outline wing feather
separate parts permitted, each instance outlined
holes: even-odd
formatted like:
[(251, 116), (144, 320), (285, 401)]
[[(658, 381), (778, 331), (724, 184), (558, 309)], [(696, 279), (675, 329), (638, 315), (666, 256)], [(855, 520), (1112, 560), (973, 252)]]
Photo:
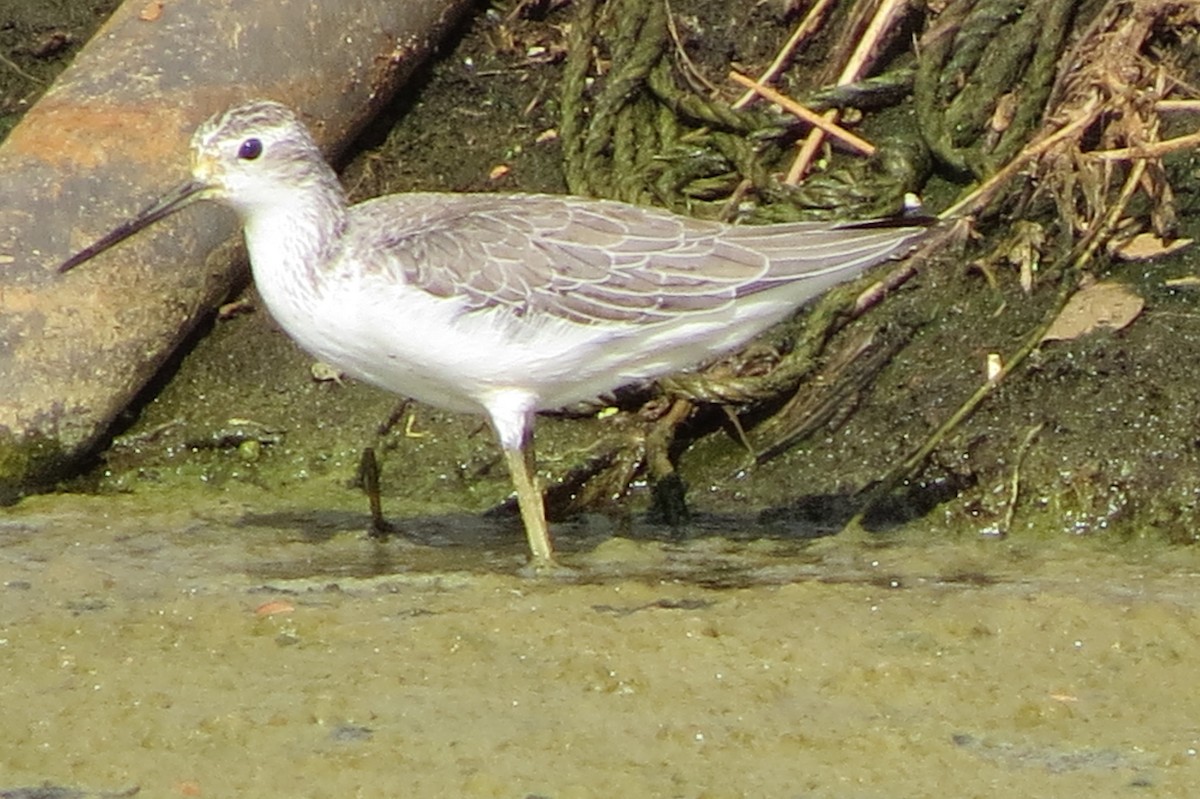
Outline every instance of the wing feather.
[(836, 226), (825, 223), (795, 223), (764, 226), (732, 226), (619, 203), (548, 195), (407, 194), (388, 196), (353, 207), (351, 223), (373, 232), (347, 238), (374, 251), (372, 258), (357, 262), (383, 263), (397, 277), (438, 297), (460, 297), (466, 312), (503, 306), (519, 315), (546, 314), (581, 322), (648, 322), (719, 309), (738, 298), (791, 284), (798, 306), (835, 283), (907, 248), (920, 233), (920, 228)]

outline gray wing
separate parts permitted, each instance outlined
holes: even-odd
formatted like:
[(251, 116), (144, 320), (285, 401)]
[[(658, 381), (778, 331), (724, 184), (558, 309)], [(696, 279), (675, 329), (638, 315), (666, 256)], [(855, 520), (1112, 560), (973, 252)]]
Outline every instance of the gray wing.
[(918, 228), (836, 226), (826, 223), (795, 223), (764, 226), (732, 226), (614, 202), (548, 195), (409, 194), (389, 196), (355, 206), (353, 225), (367, 225), (378, 234), (354, 239), (373, 250), (371, 261), (380, 263), (380, 254), (405, 282), (441, 297), (463, 296), (469, 310), (506, 306), (518, 314), (550, 314), (583, 323), (606, 321), (650, 322), (721, 308), (738, 298), (791, 283), (798, 306), (833, 285), (907, 248), (920, 233)]

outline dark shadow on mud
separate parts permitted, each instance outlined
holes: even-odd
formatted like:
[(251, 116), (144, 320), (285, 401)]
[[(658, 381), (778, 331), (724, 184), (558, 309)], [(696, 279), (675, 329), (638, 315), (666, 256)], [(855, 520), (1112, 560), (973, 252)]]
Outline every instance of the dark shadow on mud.
[[(628, 578), (644, 570), (713, 587), (736, 587), (773, 580), (758, 561), (764, 554), (794, 559), (786, 580), (805, 579), (795, 571), (816, 568), (806, 579), (830, 579), (819, 567), (824, 556), (814, 551), (809, 558), (804, 553), (814, 542), (835, 537), (863, 507), (863, 494), (812, 495), (788, 507), (757, 513), (689, 513), (685, 521), (672, 525), (655, 523), (649, 513), (581, 514), (553, 525), (556, 549), (566, 562), (584, 566), (571, 581), (603, 580), (618, 574)], [(459, 512), (389, 519), (395, 531), (385, 537), (370, 535), (371, 519), (367, 512), (304, 510), (243, 514), (235, 528), (271, 530), (288, 542), (310, 545), (300, 558), (286, 552), (247, 566), (247, 572), (263, 579), (377, 578), (392, 575), (457, 571), (474, 572), (519, 572), (528, 556), (520, 521), (505, 503), (479, 515)], [(862, 527), (875, 537), (858, 543), (869, 547), (889, 545), (888, 531), (929, 512), (956, 494), (947, 483), (911, 487), (904, 493), (880, 502), (866, 515)], [(602, 545), (615, 539), (661, 543), (658, 556), (676, 565), (665, 568), (653, 555), (588, 563)], [(843, 580), (879, 580), (884, 587), (898, 588), (886, 576), (842, 575)], [(765, 541), (776, 545), (749, 555), (746, 547)], [(335, 545), (335, 539), (359, 537), (359, 546)]]

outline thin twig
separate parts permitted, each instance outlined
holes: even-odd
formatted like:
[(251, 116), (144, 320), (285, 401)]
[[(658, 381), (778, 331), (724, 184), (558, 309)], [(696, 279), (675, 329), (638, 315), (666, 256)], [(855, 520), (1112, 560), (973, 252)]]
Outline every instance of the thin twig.
[[(846, 85), (859, 80), (871, 61), (878, 43), (894, 23), (908, 8), (909, 0), (883, 0), (880, 6), (857, 46), (845, 65), (836, 85)], [(786, 184), (793, 185), (807, 172), (823, 141), (824, 126), (817, 126), (816, 130), (810, 131), (792, 164), (785, 179)], [(831, 109), (823, 115), (823, 120), (832, 124), (839, 118), (839, 111)]]
[(941, 213), (939, 217), (943, 219), (950, 219), (975, 214), (991, 200), (995, 192), (1031, 161), (1039, 157), (1063, 141), (1076, 135), (1096, 120), (1101, 104), (1098, 97), (1094, 96), (1082, 107), (1080, 115), (1061, 128), (1032, 143), (974, 191)]
[(1181, 111), (1184, 112), (1200, 112), (1200, 100), (1160, 100), (1155, 103), (1155, 110), (1163, 112)]
[(878, 55), (875, 51), (879, 42), (904, 12), (908, 10), (909, 0), (884, 0), (863, 35), (839, 77), (836, 85), (846, 85), (860, 80), (863, 74)]
[(675, 21), (675, 16), (668, 0), (666, 1), (667, 13), (666, 19), (668, 32), (672, 41), (676, 56), (694, 78), (714, 96), (718, 93), (718, 87), (712, 83), (690, 57), (684, 45)]
[(1085, 157), (1111, 161), (1120, 161), (1137, 159), (1158, 158), (1176, 151), (1200, 145), (1200, 132), (1153, 143), (1135, 145), (1135, 146), (1117, 149), (1086, 152)]
[[(762, 85), (771, 83), (783, 69), (785, 64), (791, 59), (793, 53), (802, 41), (817, 31), (823, 22), (826, 12), (834, 0), (818, 0), (805, 16), (766, 70), (757, 78), (756, 83)], [(749, 90), (733, 103), (732, 107), (739, 110), (745, 108), (759, 94), (754, 90)]]
[(1003, 536), (1007, 536), (1011, 531), (1020, 494), (1020, 472), (1023, 461), (1034, 439), (1044, 426), (1046, 422), (1040, 422), (1027, 431), (1016, 452), (1014, 458), (1013, 470), (1010, 482), (1010, 488), (1008, 505), (1002, 527), (998, 533)]
[(825, 133), (838, 140), (854, 151), (869, 157), (875, 153), (876, 149), (872, 144), (799, 104), (794, 100), (735, 71), (731, 71), (728, 76), (736, 82), (751, 89), (771, 102), (775, 103), (800, 119), (820, 129)]
[(25, 71), (17, 64), (0, 53), (0, 63), (3, 63), (22, 77), (38, 85), (45, 85), (45, 81)]

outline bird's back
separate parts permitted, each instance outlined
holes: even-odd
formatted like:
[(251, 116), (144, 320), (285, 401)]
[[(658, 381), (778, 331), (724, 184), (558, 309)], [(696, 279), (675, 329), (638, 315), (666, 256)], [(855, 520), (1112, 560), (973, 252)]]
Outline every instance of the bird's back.
[(337, 336), (345, 346), (362, 352), (335, 353), (372, 381), (398, 392), (456, 409), (481, 404), (498, 388), (526, 391), (542, 410), (594, 397), (628, 382), (656, 377), (702, 362), (741, 344), (825, 290), (908, 248), (921, 231), (915, 228), (837, 226), (821, 222), (739, 227), (618, 203), (548, 195), (418, 194), (386, 196), (351, 208), (349, 248), (338, 261), (366, 274), (354, 282), (369, 296), (352, 303), (359, 311), (354, 318), (339, 318)]
[(740, 226), (688, 218), (657, 209), (566, 196), (421, 193), (391, 196), (354, 206), (355, 222), (378, 232), (370, 245), (406, 283), (440, 297), (465, 297), (471, 310), (505, 306), (520, 314), (550, 314), (584, 324), (651, 323), (716, 310), (737, 299), (791, 285), (792, 301), (797, 307), (837, 283), (907, 249), (921, 232), (920, 227), (839, 225), (819, 222)]

